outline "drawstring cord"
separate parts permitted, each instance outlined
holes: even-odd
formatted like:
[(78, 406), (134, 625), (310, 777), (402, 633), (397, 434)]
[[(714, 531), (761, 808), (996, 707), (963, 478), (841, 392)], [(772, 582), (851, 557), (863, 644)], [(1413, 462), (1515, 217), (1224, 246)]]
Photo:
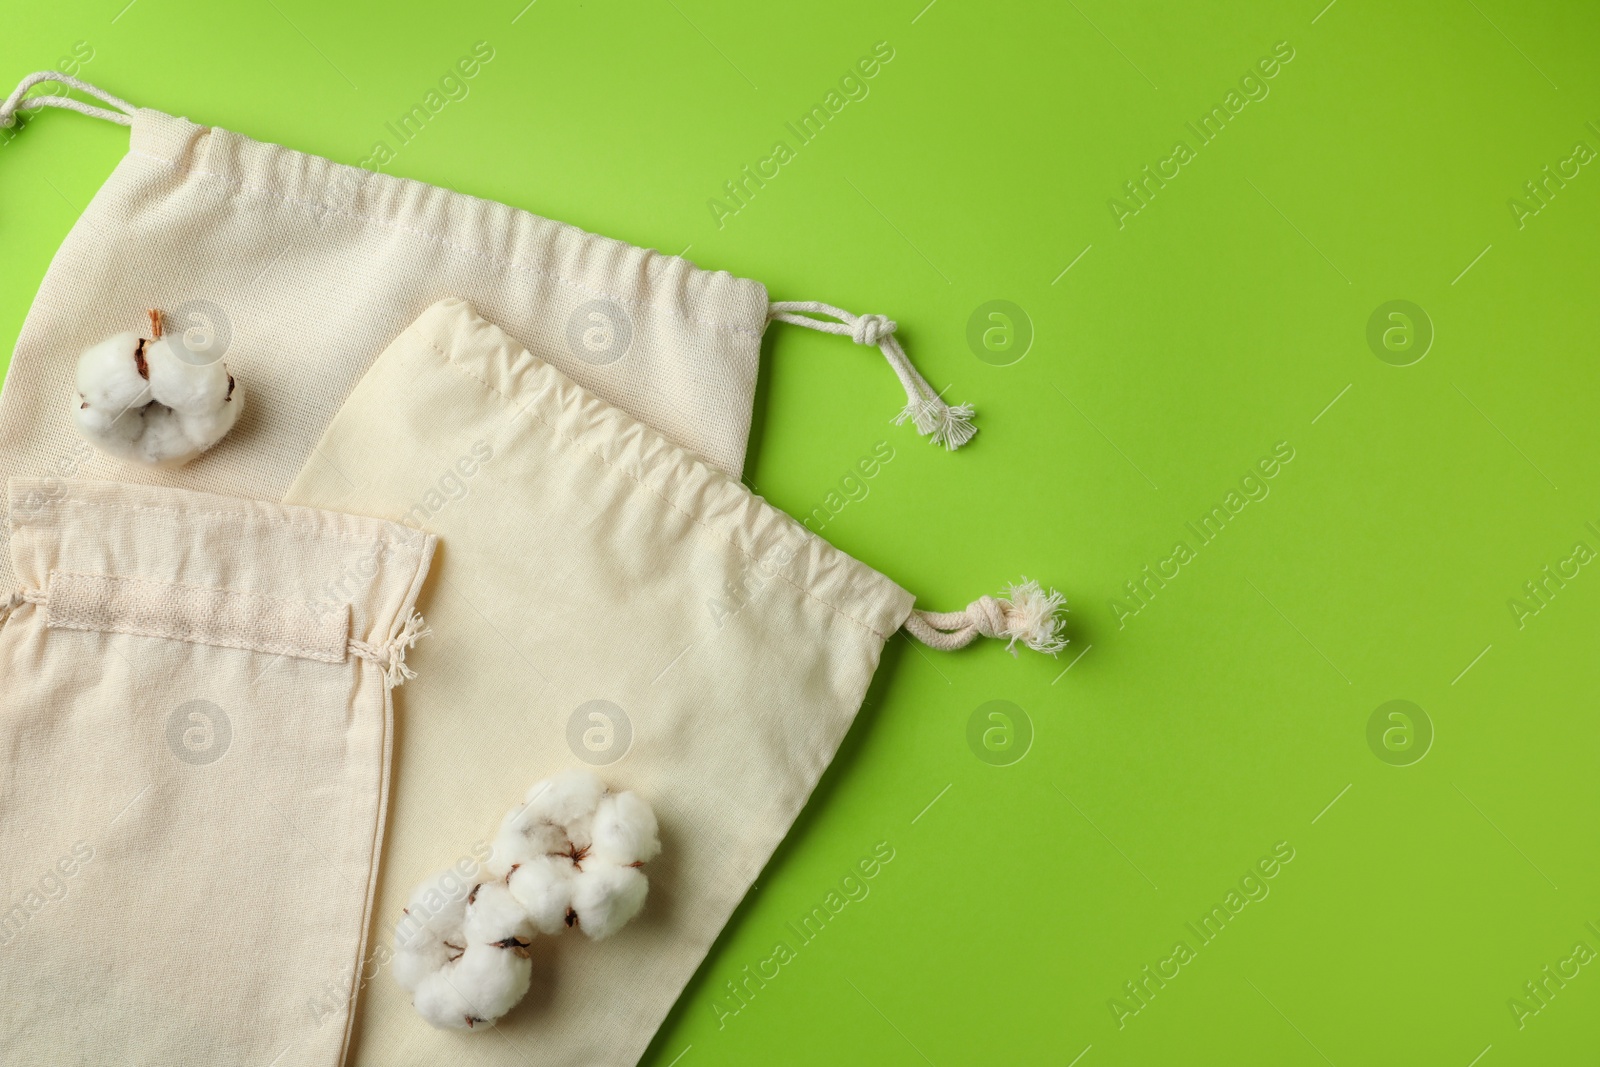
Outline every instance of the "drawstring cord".
[(0, 600), (0, 625), (3, 625), (16, 609), (27, 603), (38, 605), (46, 604), (47, 598), (45, 592), (41, 590), (14, 592)]
[(971, 422), (975, 411), (969, 404), (949, 406), (915, 368), (896, 337), (897, 322), (884, 316), (872, 314), (858, 316), (829, 304), (813, 301), (785, 301), (770, 303), (768, 319), (850, 338), (857, 344), (878, 346), (905, 389), (908, 402), (893, 422), (899, 425), (910, 419), (920, 434), (952, 451), (967, 443), (977, 431)]
[[(26, 76), (8, 98), (0, 106), (0, 129), (15, 126), (17, 111), (24, 108), (30, 109), (47, 106), (70, 110), (125, 126), (132, 126), (132, 116), (138, 111), (132, 104), (75, 77), (54, 71), (41, 71)], [(46, 82), (55, 82), (78, 90), (118, 109), (112, 111), (63, 95), (44, 94), (24, 99), (24, 94), (36, 85)]]
[(1024, 578), (1021, 582), (1009, 585), (1001, 597), (983, 596), (961, 611), (940, 613), (914, 610), (904, 624), (904, 629), (928, 647), (942, 651), (951, 651), (965, 647), (980, 636), (1008, 640), (1007, 650), (1016, 655), (1015, 645), (1020, 641), (1031, 649), (1054, 656), (1066, 647), (1067, 641), (1061, 633), (1065, 611), (1065, 597), (1053, 589), (1046, 593), (1037, 582)]
[(376, 663), (384, 668), (384, 677), (387, 687), (394, 688), (415, 677), (417, 673), (405, 663), (405, 654), (420, 639), (431, 635), (432, 631), (426, 626), (422, 614), (413, 611), (398, 636), (384, 644), (380, 645), (354, 639), (349, 642), (350, 651), (363, 658)]

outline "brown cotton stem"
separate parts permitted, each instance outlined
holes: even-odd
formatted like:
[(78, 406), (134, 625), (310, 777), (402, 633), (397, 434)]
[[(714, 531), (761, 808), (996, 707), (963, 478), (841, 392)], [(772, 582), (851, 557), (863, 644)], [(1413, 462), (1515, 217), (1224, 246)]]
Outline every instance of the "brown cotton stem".
[(150, 309), (148, 312), (152, 333), (152, 340), (159, 340), (163, 335), (163, 319), (162, 312), (158, 309)]

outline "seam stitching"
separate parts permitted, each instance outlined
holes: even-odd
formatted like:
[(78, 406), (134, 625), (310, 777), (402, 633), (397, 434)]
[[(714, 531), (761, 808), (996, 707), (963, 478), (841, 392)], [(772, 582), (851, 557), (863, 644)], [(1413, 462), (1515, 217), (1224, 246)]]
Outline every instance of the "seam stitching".
[[(161, 513), (189, 519), (211, 519), (239, 523), (260, 522), (265, 525), (286, 527), (300, 531), (313, 538), (332, 538), (359, 546), (382, 545), (401, 553), (421, 557), (417, 549), (385, 537), (371, 538), (331, 531), (321, 531), (290, 519), (207, 511), (187, 511), (176, 508), (157, 505), (122, 504), (72, 497), (48, 502), (39, 509), (68, 505), (114, 510)], [(15, 530), (43, 525), (12, 517), (11, 528)]]
[(199, 637), (189, 634), (167, 631), (158, 631), (126, 626), (94, 626), (81, 623), (58, 621), (52, 618), (46, 623), (49, 628), (95, 633), (113, 633), (181, 641), (188, 643), (246, 651), (280, 655), (324, 663), (336, 664), (345, 662), (348, 652), (336, 659), (295, 646), (283, 646)]

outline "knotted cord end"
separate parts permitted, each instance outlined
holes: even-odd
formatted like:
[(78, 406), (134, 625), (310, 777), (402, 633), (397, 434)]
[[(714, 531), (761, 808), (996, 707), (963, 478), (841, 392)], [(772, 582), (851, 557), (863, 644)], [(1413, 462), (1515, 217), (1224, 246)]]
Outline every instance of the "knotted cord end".
[(388, 644), (388, 663), (385, 670), (385, 682), (391, 689), (415, 677), (417, 673), (405, 663), (406, 652), (422, 638), (432, 634), (421, 614), (413, 611), (399, 635)]
[(389, 688), (395, 688), (416, 677), (416, 673), (406, 662), (406, 653), (420, 639), (431, 635), (432, 631), (426, 626), (422, 614), (413, 611), (397, 636), (383, 645), (377, 645), (357, 640), (350, 641), (350, 648), (354, 653), (383, 667), (385, 684)]
[(773, 302), (769, 307), (769, 319), (828, 333), (847, 336), (856, 344), (878, 347), (898, 377), (908, 401), (893, 421), (896, 426), (910, 421), (921, 435), (950, 451), (956, 450), (972, 439), (976, 432), (973, 422), (974, 410), (970, 405), (948, 405), (915, 368), (896, 337), (898, 324), (887, 316), (876, 314), (857, 315), (825, 303), (810, 301)]
[(968, 404), (950, 406), (937, 396), (930, 399), (917, 398), (910, 400), (893, 421), (898, 426), (910, 420), (920, 434), (928, 438), (931, 443), (945, 447), (949, 451), (954, 451), (971, 440), (978, 430), (973, 424), (974, 408)]
[(1069, 644), (1062, 632), (1066, 610), (1064, 595), (1053, 589), (1046, 591), (1037, 582), (1024, 577), (1020, 582), (1009, 584), (1000, 597), (985, 595), (960, 612), (938, 613), (914, 610), (905, 623), (907, 632), (931, 648), (949, 651), (964, 647), (980, 636), (1007, 640), (1007, 650), (1015, 656), (1018, 641), (1034, 651), (1055, 656)]
[(1055, 589), (1044, 591), (1038, 582), (1024, 578), (1021, 582), (1008, 585), (1005, 598), (999, 601), (1004, 617), (1004, 626), (1001, 633), (995, 635), (1009, 638), (1007, 649), (1015, 655), (1015, 645), (1019, 640), (1030, 649), (1054, 656), (1066, 647), (1067, 641), (1062, 635), (1063, 616), (1066, 612), (1065, 597)]

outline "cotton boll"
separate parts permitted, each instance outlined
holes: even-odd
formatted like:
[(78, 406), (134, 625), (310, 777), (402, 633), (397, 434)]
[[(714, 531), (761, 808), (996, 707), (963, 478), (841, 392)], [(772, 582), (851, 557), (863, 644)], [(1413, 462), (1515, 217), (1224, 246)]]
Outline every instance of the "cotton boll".
[(490, 1028), (525, 996), (531, 984), (531, 962), (527, 959), (489, 945), (471, 945), (459, 960), (425, 979), (413, 995), (413, 1006), (428, 1024), (443, 1029), (483, 1030)]
[[(531, 787), (526, 802), (505, 817), (490, 868), (504, 869), (510, 893), (540, 931), (551, 935), (574, 925), (594, 939), (608, 937), (642, 910), (649, 882), (639, 868), (661, 852), (658, 823), (650, 805), (632, 791), (611, 795), (594, 775), (586, 771), (569, 771)], [(538, 828), (537, 842), (519, 827), (531, 821)], [(533, 855), (537, 843), (544, 851)]]
[(508, 879), (509, 891), (537, 928), (545, 934), (557, 934), (566, 928), (572, 900), (574, 868), (570, 858), (563, 856), (541, 856), (518, 866)]
[(568, 770), (536, 784), (530, 788), (525, 799), (527, 813), (533, 817), (564, 826), (581, 816), (593, 813), (605, 791), (604, 786), (592, 772), (581, 770)]
[(245, 398), (243, 388), (236, 383), (230, 400), (222, 403), (211, 409), (192, 412), (174, 408), (188, 438), (203, 449), (211, 447), (232, 429), (243, 409)]
[(162, 337), (160, 312), (151, 312), (152, 341), (127, 331), (86, 350), (77, 361), (74, 422), (81, 435), (96, 448), (119, 458), (158, 467), (180, 467), (219, 442), (235, 426), (244, 403), (243, 391), (221, 361), (198, 365), (181, 358), (171, 341)]
[(647, 862), (660, 853), (657, 821), (650, 806), (635, 794), (630, 791), (605, 797), (597, 808), (592, 829), (592, 852), (596, 859), (619, 865)]
[(476, 1029), (489, 1027), (524, 996), (532, 980), (528, 948), (534, 936), (531, 921), (501, 881), (473, 882), (462, 877), (458, 869), (451, 868), (414, 889), (403, 918), (396, 928), (395, 980), (412, 995), (413, 1007), (433, 1026), (450, 1029)]
[(504, 883), (496, 881), (480, 884), (470, 894), (462, 931), (469, 944), (494, 944), (500, 947), (525, 949), (532, 939), (533, 931), (529, 917)]
[(449, 961), (451, 953), (441, 942), (428, 941), (413, 947), (397, 944), (392, 965), (392, 972), (397, 983), (409, 993), (415, 993), (425, 979), (437, 971)]
[(74, 416), (81, 434), (100, 445), (101, 449), (126, 458), (132, 458), (132, 445), (142, 432), (143, 407), (123, 408), (107, 405), (99, 407), (75, 408)]
[(594, 814), (592, 811), (577, 816), (568, 821), (563, 828), (566, 845), (564, 850), (570, 854), (580, 854), (588, 852), (592, 845)]
[(466, 1029), (475, 1027), (478, 1021), (473, 1008), (461, 991), (441, 972), (436, 971), (428, 976), (414, 991), (412, 1001), (414, 1007), (424, 1020), (434, 1027), (444, 1029)]
[(493, 1022), (503, 1016), (521, 1000), (530, 987), (532, 966), (526, 954), (493, 945), (473, 944), (460, 962), (455, 973), (455, 981), (465, 997), (473, 1006), (477, 1017)]
[(150, 384), (139, 368), (145, 342), (130, 330), (110, 338), (86, 350), (79, 359), (76, 372), (76, 384), (80, 403), (87, 403), (90, 409), (108, 409), (113, 414), (129, 408), (139, 408), (151, 401)]
[(487, 866), (490, 873), (497, 878), (505, 878), (515, 866), (551, 852), (562, 851), (566, 848), (566, 836), (560, 828), (529, 814), (525, 804), (508, 813), (495, 837)]
[(143, 430), (133, 446), (138, 459), (148, 465), (160, 467), (181, 466), (200, 452), (186, 434), (177, 412), (155, 403), (146, 406), (142, 414)]
[(194, 415), (214, 412), (221, 408), (229, 396), (230, 373), (221, 361), (197, 364), (179, 356), (169, 337), (163, 337), (146, 344), (144, 352), (152, 396), (164, 405), (182, 413)]
[(648, 891), (648, 880), (637, 867), (590, 864), (575, 879), (571, 906), (576, 915), (576, 925), (593, 940), (604, 939), (622, 927), (642, 909)]
[(457, 870), (450, 868), (426, 881), (414, 889), (395, 931), (396, 948), (394, 970), (397, 982), (408, 991), (416, 991), (425, 978), (439, 970), (464, 950), (466, 943), (462, 934), (471, 884), (463, 881)]
[(143, 414), (151, 399), (149, 384), (140, 372), (143, 342), (132, 332), (118, 335), (87, 350), (80, 359), (76, 373), (77, 392), (72, 401), (72, 413), (75, 425), (82, 437), (100, 450), (124, 460), (142, 461), (142, 454), (137, 443), (144, 431)]

